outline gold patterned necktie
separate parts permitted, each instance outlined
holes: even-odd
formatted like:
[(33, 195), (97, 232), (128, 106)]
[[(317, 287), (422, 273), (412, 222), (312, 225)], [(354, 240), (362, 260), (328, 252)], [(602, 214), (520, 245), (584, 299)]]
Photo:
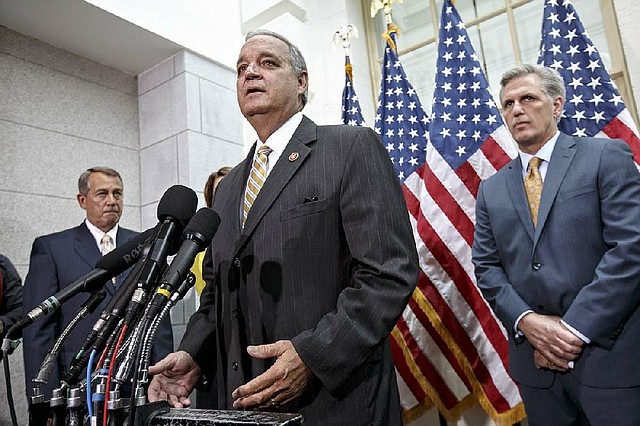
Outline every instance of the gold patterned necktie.
[(543, 183), (539, 168), (543, 160), (537, 157), (532, 157), (529, 163), (528, 172), (524, 180), (524, 184), (533, 223), (536, 227), (540, 201), (543, 185)]
[(273, 150), (266, 145), (262, 145), (258, 150), (258, 152), (253, 162), (250, 174), (248, 180), (244, 196), (242, 224), (244, 226), (250, 210), (267, 177), (267, 168), (268, 156)]

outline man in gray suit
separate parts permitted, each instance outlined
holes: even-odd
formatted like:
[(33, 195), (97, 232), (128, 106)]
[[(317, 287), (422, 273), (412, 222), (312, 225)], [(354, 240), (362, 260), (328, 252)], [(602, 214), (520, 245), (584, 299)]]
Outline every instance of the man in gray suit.
[(477, 204), (473, 259), (479, 287), (510, 335), (510, 373), (519, 384), (530, 425), (640, 425), (640, 309), (640, 177), (629, 148), (623, 141), (593, 138), (574, 138), (558, 131), (557, 124), (563, 110), (565, 92), (563, 80), (553, 69), (530, 65), (519, 65), (503, 74), (500, 96), (506, 122), (520, 149), (520, 156), (480, 185)]
[[(179, 350), (149, 370), (155, 375), (149, 389), (149, 400), (168, 399), (171, 405), (181, 407), (192, 403), (187, 397), (201, 375), (216, 370), (219, 407), (303, 413), (305, 425), (402, 425), (401, 410), (388, 337), (414, 289), (418, 271), (417, 254), (401, 189), (383, 145), (371, 129), (345, 126), (317, 126), (301, 113), (307, 99), (308, 76), (304, 60), (297, 48), (279, 34), (263, 31), (248, 34), (237, 63), (237, 96), (241, 111), (256, 131), (259, 139), (245, 160), (229, 173), (216, 190), (213, 207), (223, 219), (205, 260), (204, 271), (210, 276), (202, 296), (202, 307), (192, 317)], [(264, 145), (270, 148), (265, 161)]]

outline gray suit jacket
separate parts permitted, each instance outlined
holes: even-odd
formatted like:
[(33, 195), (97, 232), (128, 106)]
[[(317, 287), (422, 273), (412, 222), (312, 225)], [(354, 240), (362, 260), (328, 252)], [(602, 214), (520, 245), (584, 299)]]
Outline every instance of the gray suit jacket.
[(201, 308), (191, 319), (180, 347), (192, 354), (204, 371), (211, 371), (217, 359), (219, 407), (232, 407), (231, 391), (267, 370), (274, 361), (251, 359), (246, 353), (246, 345), (270, 343), (283, 339), (290, 339), (315, 377), (301, 397), (280, 411), (301, 412), (309, 425), (401, 425), (401, 418), (396, 380), (387, 337), (405, 306), (415, 286), (418, 270), (417, 255), (401, 189), (386, 151), (372, 129), (344, 126), (317, 126), (305, 117), (270, 173), (241, 230), (239, 211), (254, 151), (222, 181), (216, 192), (213, 208), (221, 214), (222, 222), (212, 243), (210, 261), (203, 269), (214, 272), (203, 293)]
[[(96, 243), (84, 222), (77, 227), (36, 238), (32, 248), (29, 269), (24, 286), (24, 301), (23, 310), (25, 314), (38, 305), (47, 298), (93, 270), (101, 255)], [(29, 398), (33, 386), (32, 379), (36, 377), (42, 362), (64, 329), (80, 310), (82, 304), (89, 298), (88, 294), (80, 294), (71, 298), (55, 312), (37, 321), (25, 329), (23, 333), (26, 391)], [(95, 322), (99, 319), (100, 314), (115, 292), (115, 286), (109, 280), (105, 285), (107, 296), (99, 308), (82, 320), (66, 339), (59, 357), (48, 382), (42, 389), (46, 399), (50, 398), (53, 390), (59, 386), (62, 373), (69, 367), (72, 359), (81, 347)], [(167, 319), (160, 327), (153, 350), (153, 360), (160, 360), (170, 352), (173, 346), (171, 324)], [(117, 246), (135, 236), (137, 232), (119, 227), (116, 239)], [(127, 273), (117, 276), (117, 283), (122, 283)]]
[(584, 350), (570, 374), (583, 384), (595, 387), (623, 387), (640, 385), (640, 365), (637, 361), (640, 350), (640, 178), (628, 146), (623, 141), (589, 138), (575, 138), (560, 133), (549, 164), (544, 184), (538, 218), (538, 226), (534, 228), (527, 205), (520, 159), (514, 160), (480, 186), (477, 204), (473, 259), (479, 287), (510, 335), (510, 372), (516, 381), (534, 387), (547, 387), (553, 382), (553, 373), (535, 368), (533, 360), (533, 347), (527, 342), (516, 342), (513, 329), (516, 319), (526, 310), (560, 317), (592, 341)]

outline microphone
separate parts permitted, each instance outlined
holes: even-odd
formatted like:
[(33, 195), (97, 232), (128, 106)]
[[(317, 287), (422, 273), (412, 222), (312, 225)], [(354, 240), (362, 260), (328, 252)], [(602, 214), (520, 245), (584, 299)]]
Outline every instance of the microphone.
[(157, 228), (151, 228), (124, 243), (97, 261), (95, 269), (48, 298), (35, 308), (19, 321), (11, 327), (6, 337), (11, 337), (17, 330), (21, 330), (34, 322), (39, 318), (54, 311), (65, 302), (74, 296), (82, 292), (94, 292), (102, 288), (107, 281), (125, 271), (139, 259), (146, 242), (157, 234)]
[(157, 213), (161, 223), (157, 239), (153, 244), (147, 257), (144, 268), (138, 282), (138, 287), (147, 290), (153, 286), (166, 262), (167, 256), (176, 252), (181, 241), (176, 241), (185, 226), (195, 214), (198, 202), (196, 193), (190, 188), (180, 185), (174, 185), (167, 190), (159, 202)]
[(185, 238), (177, 254), (164, 274), (160, 285), (152, 301), (148, 314), (149, 319), (154, 316), (165, 300), (169, 299), (172, 293), (186, 278), (198, 252), (204, 250), (211, 242), (220, 224), (220, 218), (216, 212), (209, 208), (201, 208), (193, 217), (183, 232)]

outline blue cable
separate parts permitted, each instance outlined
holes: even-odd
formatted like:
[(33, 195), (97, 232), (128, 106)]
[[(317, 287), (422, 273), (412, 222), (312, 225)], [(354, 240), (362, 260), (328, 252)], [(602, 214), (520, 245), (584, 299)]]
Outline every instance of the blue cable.
[(93, 415), (92, 399), (91, 388), (91, 371), (93, 364), (94, 358), (96, 354), (96, 349), (93, 349), (90, 355), (87, 367), (86, 387), (87, 399), (87, 403), (89, 418)]

